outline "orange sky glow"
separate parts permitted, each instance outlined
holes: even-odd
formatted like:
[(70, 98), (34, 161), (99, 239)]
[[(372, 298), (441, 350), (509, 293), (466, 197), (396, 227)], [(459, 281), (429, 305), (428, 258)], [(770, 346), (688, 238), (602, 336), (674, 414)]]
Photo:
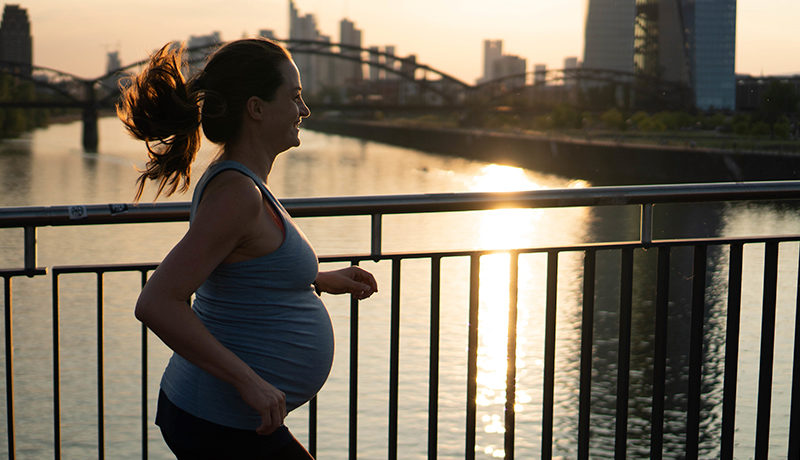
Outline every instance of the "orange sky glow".
[[(364, 46), (395, 45), (398, 55), (416, 54), (419, 61), (472, 84), (482, 73), (482, 40), (502, 39), (505, 53), (526, 57), (529, 69), (536, 63), (546, 64), (550, 68), (562, 68), (564, 57), (576, 56), (582, 59), (586, 0), (500, 0), (496, 2), (481, 0), (461, 0), (457, 2), (437, 0), (294, 0), (301, 14), (314, 13), (322, 32), (338, 42), (338, 21), (346, 16), (362, 29)], [(34, 64), (53, 68), (89, 78), (104, 74), (106, 51), (118, 50), (123, 64), (138, 61), (166, 42), (219, 31), (224, 41), (257, 34), (260, 29), (273, 29), (278, 37), (288, 37), (288, 0), (136, 0), (82, 0), (76, 3), (57, 0), (19, 0), (15, 2), (28, 10), (34, 39)], [(736, 73), (779, 75), (800, 73), (797, 51), (800, 47), (800, 35), (795, 32), (800, 16), (800, 3), (796, 0), (738, 0)]]

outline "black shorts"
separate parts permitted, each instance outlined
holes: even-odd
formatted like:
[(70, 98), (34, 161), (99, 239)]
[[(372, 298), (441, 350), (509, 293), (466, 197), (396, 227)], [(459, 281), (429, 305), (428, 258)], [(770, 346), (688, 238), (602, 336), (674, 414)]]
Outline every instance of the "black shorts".
[(245, 430), (228, 427), (207, 421), (192, 415), (175, 406), (161, 390), (158, 400), (156, 423), (160, 428), (167, 445), (179, 460), (222, 460), (226, 459), (295, 460), (313, 460), (313, 458), (284, 425), (269, 435), (259, 435), (253, 430)]

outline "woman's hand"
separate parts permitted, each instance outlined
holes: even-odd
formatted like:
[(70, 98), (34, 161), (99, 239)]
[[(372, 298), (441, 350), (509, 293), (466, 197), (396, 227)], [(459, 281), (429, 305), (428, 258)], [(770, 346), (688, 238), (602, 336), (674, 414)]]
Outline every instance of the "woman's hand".
[(254, 373), (252, 374), (246, 383), (237, 384), (236, 387), (245, 403), (252, 407), (261, 415), (262, 421), (261, 425), (255, 431), (261, 435), (267, 435), (273, 432), (283, 424), (284, 419), (287, 415), (285, 396), (284, 393)]
[(361, 300), (369, 297), (378, 290), (376, 282), (372, 274), (357, 266), (351, 266), (346, 268), (335, 270), (320, 272), (315, 281), (315, 285), (320, 291), (335, 294), (343, 294), (348, 293)]

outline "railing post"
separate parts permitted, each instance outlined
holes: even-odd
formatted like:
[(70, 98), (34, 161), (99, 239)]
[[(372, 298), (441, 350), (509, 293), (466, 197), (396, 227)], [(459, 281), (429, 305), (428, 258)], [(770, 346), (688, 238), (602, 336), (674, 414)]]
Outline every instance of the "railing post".
[(653, 203), (641, 204), (640, 240), (644, 248), (649, 247), (652, 242), (653, 214)]
[(5, 349), (6, 395), (6, 406), (8, 454), (8, 459), (14, 459), (16, 450), (15, 443), (14, 397), (13, 362), (13, 344), (12, 321), (12, 298), (11, 294), (12, 284), (11, 276), (4, 276), (5, 318)]
[(398, 460), (398, 421), (399, 399), (399, 379), (400, 313), (400, 302), (401, 298), (400, 294), (401, 270), (401, 258), (392, 259), (391, 285), (390, 328), (390, 350), (389, 357), (390, 361), (389, 390), (389, 423), (388, 456), (389, 460)]
[(596, 250), (587, 250), (584, 255), (583, 288), (583, 302), (581, 328), (580, 381), (579, 393), (578, 436), (577, 458), (581, 460), (589, 460), (589, 452), (591, 395), (592, 350), (593, 342), (596, 259)]
[(52, 279), (52, 348), (53, 358), (52, 362), (53, 368), (53, 437), (54, 459), (59, 460), (61, 457), (61, 428), (60, 424), (61, 404), (60, 371), (60, 335), (59, 326), (60, 322), (59, 301), (59, 270), (53, 270)]
[(697, 459), (699, 455), (699, 435), (701, 414), (703, 341), (703, 335), (705, 300), (706, 267), (707, 261), (707, 245), (699, 244), (694, 247), (692, 281), (692, 295), (689, 337), (690, 343), (688, 377), (686, 446), (685, 458), (688, 460)]
[(371, 255), (375, 261), (379, 260), (382, 249), (381, 247), (382, 243), (381, 239), (382, 233), (382, 213), (376, 213), (371, 215)]
[(468, 327), (467, 388), (466, 421), (465, 460), (474, 460), (475, 456), (477, 403), (476, 399), (477, 391), (477, 361), (479, 341), (478, 323), (479, 319), (480, 266), (480, 255), (474, 254), (470, 256), (469, 295), (468, 316), (469, 320)]
[(516, 366), (517, 352), (518, 288), (520, 252), (510, 252), (509, 284), (508, 327), (507, 350), (506, 387), (504, 447), (504, 460), (515, 460), (515, 432), (516, 414), (515, 410), (516, 398), (516, 386), (517, 370)]
[(546, 301), (545, 320), (544, 367), (542, 407), (542, 418), (541, 459), (548, 460), (552, 458), (553, 427), (554, 396), (555, 378), (554, 380), (555, 368), (556, 324), (557, 306), (558, 278), (558, 265), (559, 251), (552, 250), (547, 253)]
[(436, 460), (438, 456), (438, 408), (439, 386), (439, 364), (441, 297), (441, 257), (432, 257), (431, 262), (430, 324), (429, 353), (429, 376), (428, 421), (428, 460)]
[(104, 323), (103, 300), (104, 293), (103, 284), (103, 272), (99, 270), (96, 274), (97, 315), (96, 334), (97, 341), (96, 345), (97, 349), (97, 398), (98, 410), (97, 414), (98, 422), (98, 459), (103, 460), (105, 457), (105, 416), (104, 397), (105, 393), (104, 376)]
[(619, 326), (618, 345), (617, 382), (615, 440), (615, 459), (627, 459), (628, 429), (628, 420), (630, 385), (631, 334), (632, 324), (632, 307), (633, 273), (634, 256), (632, 248), (623, 248), (621, 255), (620, 284), (619, 317), (618, 322)]
[[(348, 458), (352, 460), (357, 460), (358, 411), (358, 368), (359, 362), (358, 358), (359, 336), (359, 300), (354, 296), (350, 296), (350, 328), (349, 373), (349, 409)], [(359, 262), (353, 262), (352, 265), (357, 266)]]
[(31, 272), (37, 267), (37, 243), (36, 239), (37, 229), (35, 226), (24, 226), (24, 267), (26, 271)]

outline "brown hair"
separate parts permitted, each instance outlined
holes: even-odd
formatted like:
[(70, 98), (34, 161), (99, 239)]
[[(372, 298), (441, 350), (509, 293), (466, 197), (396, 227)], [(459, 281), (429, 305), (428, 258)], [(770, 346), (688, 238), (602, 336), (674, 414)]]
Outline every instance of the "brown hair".
[(168, 197), (177, 190), (186, 191), (189, 185), (191, 165), (200, 146), (199, 126), (210, 141), (224, 146), (238, 135), (245, 103), (253, 95), (269, 101), (273, 99), (276, 91), (284, 81), (278, 66), (292, 57), (283, 46), (265, 39), (242, 39), (224, 45), (210, 57), (204, 68), (186, 82), (181, 71), (184, 47), (168, 44), (152, 55), (147, 66), (124, 91), (117, 109), (118, 116), (134, 137), (145, 142), (148, 153), (148, 163), (137, 180), (136, 201), (141, 197), (146, 180), (158, 180), (159, 184), (156, 199), (164, 190)]

